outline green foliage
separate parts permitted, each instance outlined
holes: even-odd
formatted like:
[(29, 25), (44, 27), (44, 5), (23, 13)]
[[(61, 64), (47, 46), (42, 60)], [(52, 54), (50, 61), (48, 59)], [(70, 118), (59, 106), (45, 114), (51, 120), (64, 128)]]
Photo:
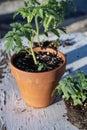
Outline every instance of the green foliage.
[[(26, 19), (27, 22), (24, 24), (19, 23), (15, 23), (11, 24), (12, 30), (6, 34), (5, 38), (7, 42), (6, 47), (7, 52), (11, 49), (17, 50), (17, 52), (21, 51), (24, 47), (22, 41), (21, 36), (25, 36), (28, 40), (29, 41), (29, 45), (28, 45), (30, 48), (32, 53), (31, 53), (34, 60), (34, 63), (37, 64), (37, 63), (32, 47), (33, 47), (34, 37), (37, 36), (39, 43), (39, 38), (40, 30), (43, 26), (43, 34), (47, 36), (48, 36), (48, 33), (51, 32), (59, 38), (60, 36), (60, 31), (65, 32), (63, 33), (67, 32), (64, 30), (66, 29), (60, 28), (60, 25), (64, 22), (64, 18), (65, 14), (68, 10), (69, 9), (69, 5), (72, 5), (72, 0), (61, 0), (60, 2), (57, 0), (47, 0), (41, 3), (40, 3), (36, 0), (25, 0), (24, 3), (24, 7), (19, 9), (18, 10), (14, 15), (14, 19), (17, 15), (21, 15), (22, 17), (22, 18)], [(35, 27), (31, 25), (33, 20), (35, 24)]]
[(84, 101), (86, 101), (87, 99), (87, 78), (84, 74), (83, 72), (78, 72), (76, 76), (74, 77), (73, 77), (70, 75), (66, 78), (65, 79), (60, 81), (59, 85), (57, 86), (56, 91), (57, 89), (60, 95), (61, 95), (63, 99), (67, 100), (72, 99), (73, 103), (73, 105), (76, 105), (74, 106), (79, 105), (83, 105)]
[(48, 67), (47, 64), (43, 63), (38, 63), (38, 71), (44, 70), (43, 71), (47, 69), (51, 69), (51, 67)]

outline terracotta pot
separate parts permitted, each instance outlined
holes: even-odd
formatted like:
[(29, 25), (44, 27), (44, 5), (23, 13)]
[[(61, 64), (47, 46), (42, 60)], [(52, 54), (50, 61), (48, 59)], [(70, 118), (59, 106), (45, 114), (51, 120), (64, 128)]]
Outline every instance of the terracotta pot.
[[(65, 71), (66, 59), (64, 55), (59, 51), (57, 52), (60, 57), (64, 60), (64, 63), (59, 67), (50, 71), (44, 72), (37, 72), (39, 73), (35, 72), (36, 73), (32, 72), (27, 72), (20, 70), (13, 65), (13, 61), (16, 55), (13, 55), (11, 59), (11, 71), (16, 80), (17, 83), (21, 92), (23, 98), (28, 105), (39, 108), (48, 106), (48, 105), (52, 104), (55, 98), (55, 94), (53, 97), (52, 94), (52, 93), (55, 88), (58, 84), (59, 81), (61, 77), (64, 73)], [(56, 51), (52, 49), (49, 48), (41, 50), (41, 48), (40, 47), (33, 49), (36, 51), (45, 51), (53, 53), (53, 52), (56, 53)]]

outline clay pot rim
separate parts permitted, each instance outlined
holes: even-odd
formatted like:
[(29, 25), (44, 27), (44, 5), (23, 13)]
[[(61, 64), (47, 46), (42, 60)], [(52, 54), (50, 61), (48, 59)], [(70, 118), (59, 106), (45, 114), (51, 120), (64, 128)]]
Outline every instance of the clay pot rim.
[[(61, 51), (57, 50), (58, 55), (60, 56), (61, 54), (61, 58), (62, 57), (64, 62), (63, 63), (62, 65), (54, 69), (48, 71), (40, 72), (27, 72), (19, 69), (13, 65), (13, 60), (16, 55), (19, 55), (17, 54), (13, 54), (11, 57), (10, 62), (10, 66), (14, 66), (12, 67), (14, 68), (18, 71), (22, 72), (23, 73), (35, 74), (39, 74), (46, 73), (44, 74), (51, 72), (53, 72), (57, 70), (62, 69), (65, 64), (66, 66), (66, 57), (65, 56)], [(51, 50), (55, 52), (57, 51), (51, 48), (48, 48), (43, 50), (47, 51), (45, 50)], [(40, 49), (40, 47), (36, 47), (33, 49)]]

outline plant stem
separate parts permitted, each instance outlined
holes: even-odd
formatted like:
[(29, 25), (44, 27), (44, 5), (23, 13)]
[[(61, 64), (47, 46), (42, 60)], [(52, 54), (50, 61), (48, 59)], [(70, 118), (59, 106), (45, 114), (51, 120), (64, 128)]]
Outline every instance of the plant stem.
[(40, 44), (39, 33), (39, 29), (38, 20), (38, 16), (36, 14), (35, 19), (36, 31), (37, 36), (38, 40), (39, 45)]
[(53, 16), (50, 16), (46, 25), (45, 30), (46, 31), (47, 31), (51, 21), (53, 18)]
[(35, 54), (32, 47), (32, 42), (30, 42), (30, 48), (32, 55), (33, 59), (35, 64), (37, 64), (37, 60), (36, 59)]

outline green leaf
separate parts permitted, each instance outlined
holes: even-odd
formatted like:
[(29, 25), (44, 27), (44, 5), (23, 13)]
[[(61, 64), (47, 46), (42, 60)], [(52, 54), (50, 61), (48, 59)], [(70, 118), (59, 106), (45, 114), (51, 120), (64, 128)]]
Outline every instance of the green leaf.
[(18, 11), (14, 13), (13, 18), (13, 19), (20, 13)]
[[(39, 36), (40, 30), (42, 26), (43, 28), (43, 33), (47, 36), (50, 31), (54, 34), (59, 38), (60, 36), (59, 32), (55, 29), (58, 27), (59, 29), (59, 26), (64, 19), (65, 14), (66, 10), (70, 4), (71, 3), (70, 0), (60, 0), (62, 1), (54, 0), (48, 0), (41, 3), (40, 3), (36, 0), (25, 0), (24, 2), (24, 6), (23, 8), (19, 8), (18, 10), (14, 15), (15, 18), (18, 15), (20, 15), (26, 20), (24, 24), (16, 23), (11, 25), (12, 27), (12, 31), (9, 32), (5, 37), (9, 44), (7, 44), (8, 51), (12, 45), (8, 39), (9, 38), (13, 38), (13, 40), (11, 39), (13, 42), (15, 46), (15, 42), (19, 50), (21, 49), (23, 45), (22, 44), (22, 40), (21, 42), (20, 36), (23, 35), (31, 42), (28, 43), (32, 43), (33, 40), (31, 39), (31, 35), (33, 39), (35, 35)], [(48, 67), (45, 63), (43, 67), (42, 64), (39, 69), (43, 68), (43, 69)], [(71, 94), (69, 93), (71, 92), (67, 91), (67, 86), (65, 92), (67, 94)], [(33, 28), (32, 23), (34, 19), (35, 26)], [(34, 61), (35, 61), (35, 56), (33, 54), (33, 50), (32, 53)], [(62, 32), (66, 31), (60, 28)], [(31, 47), (31, 51), (32, 49), (33, 44)], [(83, 85), (82, 85), (83, 87), (85, 86)], [(40, 21), (39, 19), (40, 17)], [(81, 84), (80, 82), (79, 84)]]
[(78, 98), (74, 100), (73, 101), (73, 102), (75, 106), (78, 105), (82, 105), (82, 101)]
[(22, 34), (23, 33), (19, 30), (16, 30), (16, 35), (21, 36)]
[(64, 28), (59, 28), (59, 30), (60, 30), (65, 33), (66, 33), (66, 29)]
[(28, 23), (24, 25), (24, 28), (31, 29), (32, 29), (32, 25), (29, 23)]
[(9, 25), (12, 27), (18, 29), (19, 29), (23, 26), (19, 23), (16, 22)]
[(22, 42), (21, 38), (17, 35), (15, 35), (14, 38), (14, 40), (16, 44), (19, 48), (22, 48)]
[(86, 100), (87, 96), (83, 93), (81, 94), (82, 98), (82, 102), (84, 102)]
[(5, 45), (6, 51), (7, 53), (12, 49), (14, 42), (12, 38), (8, 38), (7, 41), (7, 43)]
[(47, 11), (49, 14), (50, 15), (56, 16), (55, 15), (57, 16), (55, 10), (53, 9), (49, 9), (48, 7)]
[(4, 39), (11, 37), (13, 37), (14, 34), (13, 31), (9, 31), (4, 37)]
[(22, 29), (21, 27), (22, 32), (26, 38), (30, 41), (31, 41), (31, 34), (27, 29), (23, 27)]
[(42, 19), (43, 17), (43, 9), (40, 8), (38, 11), (38, 17), (39, 15)]
[(73, 76), (75, 77), (68, 75), (70, 76), (66, 76), (68, 77), (60, 81), (58, 87), (55, 89), (58, 89), (59, 94), (63, 97), (62, 98), (66, 99), (64, 100), (72, 99), (73, 103), (73, 105), (83, 105), (84, 101), (87, 100), (87, 77), (83, 74), (85, 73), (79, 72), (78, 72), (76, 76)]
[(16, 15), (21, 14), (23, 18), (27, 18), (28, 14), (29, 13), (27, 8), (20, 8), (19, 10), (18, 8), (18, 13), (16, 13)]
[(13, 49), (15, 53), (19, 53), (22, 49), (17, 47), (16, 45)]
[(51, 33), (52, 31), (57, 37), (61, 37), (60, 36), (59, 32), (55, 29), (51, 29)]
[(41, 7), (45, 7), (48, 3), (48, 1), (43, 1), (41, 5)]
[(41, 71), (43, 68), (44, 67), (42, 63), (39, 63), (38, 66), (38, 71)]

